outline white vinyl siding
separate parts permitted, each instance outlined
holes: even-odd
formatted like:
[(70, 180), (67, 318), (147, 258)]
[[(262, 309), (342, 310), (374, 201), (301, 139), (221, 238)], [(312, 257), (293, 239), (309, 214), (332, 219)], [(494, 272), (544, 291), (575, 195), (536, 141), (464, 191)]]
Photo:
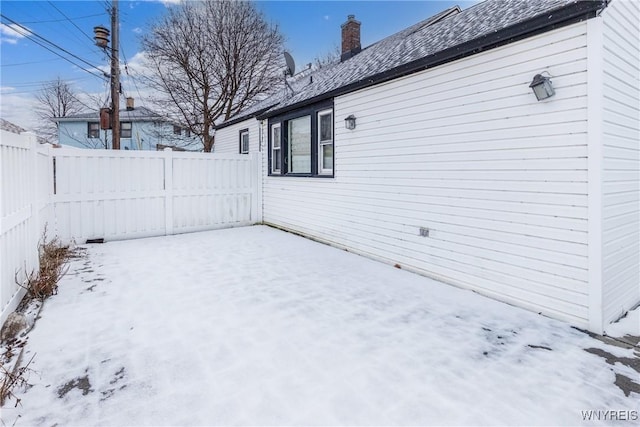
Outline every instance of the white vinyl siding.
[(602, 195), (603, 239), (603, 320), (605, 325), (619, 317), (640, 302), (640, 12), (640, 5), (637, 1), (613, 0), (603, 13), (603, 83), (603, 172)]
[(213, 152), (218, 153), (238, 154), (239, 150), (239, 135), (241, 130), (248, 130), (249, 136), (249, 153), (258, 152), (259, 136), (259, 129), (258, 122), (255, 118), (251, 118), (239, 123), (217, 130), (215, 134), (215, 140)]
[[(586, 327), (588, 323), (586, 76), (586, 24), (582, 22), (334, 99), (335, 180), (264, 177), (264, 221), (423, 274)], [(546, 71), (552, 75), (556, 96), (538, 103), (528, 85), (535, 74)], [(357, 129), (346, 131), (343, 118), (351, 114), (357, 116)], [(419, 237), (420, 227), (430, 228), (430, 237)]]

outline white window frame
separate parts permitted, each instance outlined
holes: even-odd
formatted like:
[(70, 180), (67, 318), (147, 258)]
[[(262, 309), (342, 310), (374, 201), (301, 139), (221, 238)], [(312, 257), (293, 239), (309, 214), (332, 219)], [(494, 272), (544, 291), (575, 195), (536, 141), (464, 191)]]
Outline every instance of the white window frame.
[[(121, 122), (120, 125), (120, 137), (124, 139), (131, 139), (133, 134), (132, 130), (133, 130), (132, 122), (128, 121), (130, 122)], [(128, 131), (128, 136), (125, 136), (123, 131)], [(125, 128), (124, 125), (128, 125), (128, 129)]]
[[(239, 150), (240, 154), (248, 154), (249, 152), (250, 147), (249, 136), (249, 129), (244, 129), (239, 131)], [(244, 138), (246, 135), (246, 147)]]
[[(280, 159), (281, 164), (280, 165), (282, 168), (282, 160), (281, 155), (282, 151), (282, 145), (281, 140), (282, 134), (281, 123), (271, 124), (271, 173), (281, 173), (281, 168), (276, 168), (276, 163), (275, 158)], [(274, 131), (276, 128), (280, 130), (280, 138), (276, 139), (274, 136)]]
[[(317, 112), (317, 140), (318, 174), (325, 175), (333, 175), (333, 164), (330, 168), (326, 168), (323, 161), (323, 147), (326, 145), (332, 145), (333, 147), (334, 141), (333, 114), (333, 108)], [(331, 138), (328, 140), (321, 141), (321, 117), (327, 115), (331, 116)], [(334, 163), (335, 161), (335, 153), (334, 155)]]

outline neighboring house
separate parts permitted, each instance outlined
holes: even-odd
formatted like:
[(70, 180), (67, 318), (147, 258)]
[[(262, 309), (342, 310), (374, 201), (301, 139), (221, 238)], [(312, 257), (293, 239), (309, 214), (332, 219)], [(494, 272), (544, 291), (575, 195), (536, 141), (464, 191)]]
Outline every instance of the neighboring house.
[[(360, 45), (360, 24), (352, 16), (342, 27), (342, 60), (294, 82), (293, 86), (217, 127), (215, 152), (242, 152), (248, 138), (249, 152), (261, 151), (263, 162), (263, 216), (266, 223), (511, 303), (600, 333), (640, 302), (640, 111), (639, 46), (640, 3), (635, 1), (513, 0), (488, 0), (461, 11), (454, 7), (363, 49)], [(556, 95), (538, 101), (530, 86), (537, 75), (549, 76)]]
[[(4, 119), (0, 118), (0, 129), (17, 134), (23, 133), (28, 131), (27, 130), (11, 122)], [(40, 144), (46, 144), (47, 140), (39, 136), (36, 136), (37, 140)]]
[[(191, 135), (190, 131), (182, 126), (171, 122), (146, 107), (134, 107), (133, 98), (127, 98), (127, 109), (119, 111), (120, 127), (120, 144), (122, 150), (156, 150), (158, 146), (178, 147), (195, 149), (202, 148), (198, 138)], [(83, 148), (95, 148), (100, 149), (111, 148), (111, 130), (102, 130), (100, 126), (99, 111), (94, 110), (65, 117), (57, 118), (58, 128), (59, 144)]]

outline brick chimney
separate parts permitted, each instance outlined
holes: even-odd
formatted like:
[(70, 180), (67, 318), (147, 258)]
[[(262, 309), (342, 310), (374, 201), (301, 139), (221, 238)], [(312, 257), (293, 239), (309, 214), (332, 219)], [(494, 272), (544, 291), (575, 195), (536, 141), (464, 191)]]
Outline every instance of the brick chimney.
[(126, 110), (129, 111), (134, 110), (134, 98), (132, 97), (127, 97), (126, 100)]
[(360, 29), (361, 23), (355, 20), (355, 15), (348, 15), (347, 22), (341, 25), (342, 35), (341, 48), (341, 61), (348, 59), (361, 51), (360, 34)]

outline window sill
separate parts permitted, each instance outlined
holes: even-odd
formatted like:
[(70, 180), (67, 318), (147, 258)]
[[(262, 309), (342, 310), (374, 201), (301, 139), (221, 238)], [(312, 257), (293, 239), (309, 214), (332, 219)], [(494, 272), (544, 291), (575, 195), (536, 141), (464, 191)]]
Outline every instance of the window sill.
[(312, 175), (314, 174), (291, 174), (293, 173), (285, 174), (275, 174), (269, 173), (268, 176), (271, 177), (276, 177), (280, 178), (280, 177), (284, 178), (288, 177), (301, 178), (320, 178), (322, 179), (332, 178), (336, 177), (332, 174)]

